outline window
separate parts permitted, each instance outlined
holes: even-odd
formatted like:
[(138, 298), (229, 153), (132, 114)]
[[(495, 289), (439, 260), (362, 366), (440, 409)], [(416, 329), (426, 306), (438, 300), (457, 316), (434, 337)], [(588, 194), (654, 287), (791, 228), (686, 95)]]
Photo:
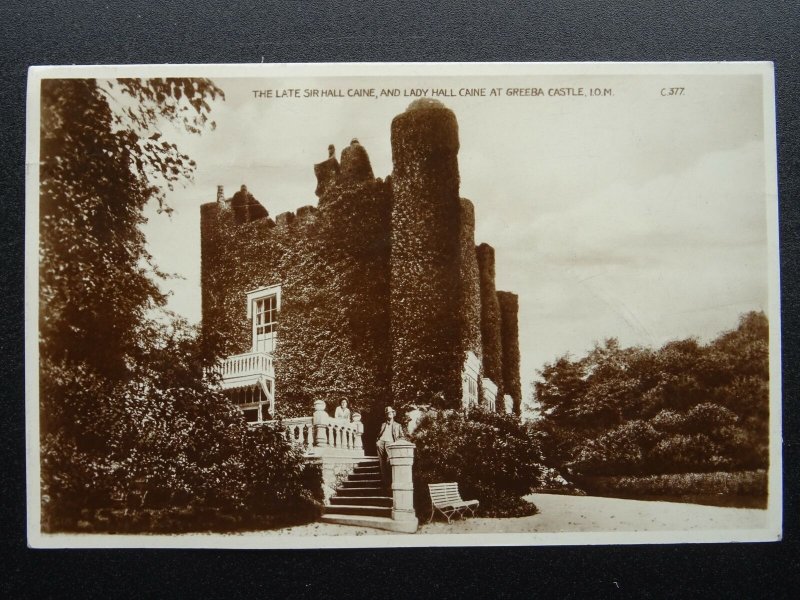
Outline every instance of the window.
[(277, 327), (281, 296), (281, 288), (279, 284), (251, 291), (247, 295), (247, 307), (248, 317), (252, 320), (253, 352), (274, 352), (277, 336)]
[(255, 335), (254, 350), (259, 351), (273, 352), (274, 348), (274, 335), (277, 329), (277, 298), (274, 294), (266, 297), (255, 300), (254, 315), (254, 323)]

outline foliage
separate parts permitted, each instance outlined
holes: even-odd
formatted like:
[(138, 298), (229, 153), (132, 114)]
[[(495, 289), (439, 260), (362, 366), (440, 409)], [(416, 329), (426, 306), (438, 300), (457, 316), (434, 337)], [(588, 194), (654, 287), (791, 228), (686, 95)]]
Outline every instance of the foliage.
[[(496, 295), (500, 306), (502, 351), (502, 376), (504, 387), (504, 393), (510, 395), (513, 399), (513, 413), (521, 416), (521, 391), (520, 368), (519, 333), (518, 316), (519, 306), (518, 295), (505, 291), (498, 291)], [(504, 404), (498, 401), (498, 410), (505, 410)]]
[(483, 346), (481, 334), (481, 286), (479, 269), (475, 244), (475, 212), (473, 204), (469, 199), (460, 198), (460, 261), (461, 305), (459, 311), (461, 319), (462, 337), (461, 341), (463, 352), (472, 351), (477, 357), (481, 358), (483, 354)]
[(503, 397), (506, 392), (503, 380), (504, 366), (503, 362), (502, 317), (500, 301), (496, 292), (495, 279), (495, 255), (494, 248), (488, 244), (482, 243), (476, 247), (476, 256), (478, 264), (480, 283), (481, 335), (483, 346), (483, 357), (482, 362), (483, 376), (489, 378), (497, 384), (497, 394), (496, 411), (504, 412)]
[(580, 486), (592, 495), (638, 498), (645, 497), (650, 498), (655, 497), (689, 499), (693, 502), (727, 506), (764, 507), (767, 494), (767, 473), (764, 469), (752, 471), (717, 471), (713, 472), (664, 474), (640, 476), (594, 476), (580, 478)]
[[(149, 134), (165, 118), (195, 132), (207, 121), (208, 101), (223, 93), (208, 80), (165, 79), (144, 81), (135, 79), (102, 82), (92, 79), (43, 80), (42, 85), (40, 180), (40, 316), (41, 351), (54, 360), (86, 365), (103, 376), (117, 380), (124, 379), (141, 356), (139, 327), (152, 307), (163, 306), (165, 298), (149, 275), (153, 268), (139, 225), (143, 222), (142, 210), (149, 201), (157, 201), (164, 209), (164, 188), (192, 174), (195, 164), (173, 144), (162, 140), (159, 131)], [(111, 102), (123, 107), (112, 111)]]
[(127, 383), (112, 385), (105, 380), (63, 365), (46, 369), (63, 387), (64, 405), (51, 408), (50, 422), (74, 419), (74, 424), (44, 432), (42, 446), (43, 504), (44, 526), (54, 531), (75, 528), (82, 510), (122, 506), (134, 510), (190, 510), (200, 515), (200, 521), (190, 519), (183, 526), (196, 529), (219, 527), (218, 515), (229, 515), (239, 526), (268, 517), (279, 520), (310, 519), (317, 514), (322, 500), (319, 479), (305, 467), (301, 454), (284, 439), (279, 429), (248, 427), (241, 412), (200, 378), (196, 334), (179, 321), (169, 326), (170, 334), (152, 353), (146, 364), (139, 364), (136, 377)]
[[(390, 288), (392, 400), (401, 411), (407, 406), (432, 404), (438, 409), (459, 407), (462, 392), (461, 377), (465, 353), (473, 340), (474, 333), (464, 326), (465, 308), (462, 298), (461, 263), (463, 247), (457, 152), (459, 147), (458, 126), (454, 113), (438, 102), (413, 105), (393, 119), (391, 129), (393, 168), (391, 179), (391, 284)], [(467, 280), (465, 292), (468, 296), (474, 289)]]
[(313, 513), (319, 506), (319, 482), (277, 430), (247, 428), (242, 415), (203, 378), (196, 332), (167, 312), (156, 312), (166, 301), (154, 278), (161, 276), (147, 252), (140, 228), (146, 203), (156, 200), (165, 212), (164, 189), (192, 175), (194, 163), (173, 144), (163, 140), (158, 127), (172, 123), (196, 134), (209, 125), (210, 101), (223, 94), (211, 81), (183, 79), (102, 81), (97, 80), (45, 80), (42, 85), (42, 135), (40, 173), (40, 413), (43, 528), (50, 531), (72, 530), (92, 519), (91, 527), (111, 526), (108, 514), (117, 506), (138, 510), (185, 511), (202, 519), (183, 525), (194, 529), (210, 527), (209, 514), (235, 513), (236, 517)]
[(479, 499), (481, 513), (488, 516), (518, 516), (535, 513), (535, 506), (519, 499), (539, 483), (543, 474), (542, 459), (538, 441), (533, 432), (513, 416), (489, 412), (481, 408), (475, 408), (467, 415), (459, 411), (430, 411), (423, 416), (411, 437), (416, 446), (414, 470), (415, 492), (415, 505), (420, 516), (430, 511), (428, 484), (456, 481), (464, 499)]
[(766, 468), (768, 461), (768, 323), (764, 314), (752, 312), (741, 317), (738, 328), (724, 333), (704, 346), (691, 339), (671, 342), (656, 351), (640, 347), (623, 348), (613, 339), (597, 346), (583, 358), (575, 360), (565, 355), (542, 369), (534, 388), (544, 417), (535, 425), (542, 435), (544, 453), (548, 464), (574, 476), (601, 475), (640, 475), (666, 473), (729, 471)]
[(326, 399), (330, 408), (346, 398), (355, 412), (374, 413), (380, 420), (384, 406), (373, 406), (378, 400), (388, 397), (388, 255), (389, 207), (388, 186), (379, 180), (337, 185), (327, 191), (320, 209), (306, 219), (297, 218), (291, 225), (277, 226), (267, 218), (236, 226), (229, 211), (216, 205), (204, 205), (203, 228), (203, 285), (204, 293), (203, 324), (207, 355), (227, 355), (248, 351), (252, 342), (251, 325), (246, 316), (244, 300), (247, 291), (278, 282), (282, 284), (282, 303), (278, 326), (280, 343), (276, 349), (276, 378), (281, 382), (276, 391), (276, 403), (283, 417), (309, 415), (314, 399)]

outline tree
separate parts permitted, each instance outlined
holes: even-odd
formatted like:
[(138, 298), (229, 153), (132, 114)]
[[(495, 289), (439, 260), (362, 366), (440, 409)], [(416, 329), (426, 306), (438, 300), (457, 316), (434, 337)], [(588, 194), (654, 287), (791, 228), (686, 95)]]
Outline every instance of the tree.
[(576, 360), (566, 356), (544, 366), (533, 386), (544, 416), (537, 425), (542, 435), (543, 452), (548, 465), (574, 474), (635, 475), (654, 473), (765, 468), (768, 460), (768, 394), (769, 384), (768, 353), (768, 323), (764, 313), (751, 312), (741, 317), (738, 328), (724, 333), (704, 346), (692, 338), (669, 342), (656, 351), (641, 347), (623, 348), (613, 339), (597, 346), (584, 357)]
[(479, 499), (481, 514), (500, 517), (529, 515), (536, 511), (535, 505), (520, 499), (542, 482), (544, 472), (539, 442), (535, 434), (516, 417), (502, 413), (494, 413), (479, 407), (470, 409), (469, 414), (454, 410), (432, 411), (425, 414), (410, 437), (416, 445), (414, 472), (415, 503), (420, 514), (430, 509), (428, 484), (457, 481), (463, 497)]
[(211, 81), (198, 79), (126, 79), (102, 82), (92, 79), (43, 80), (42, 86), (40, 181), (40, 343), (43, 359), (57, 363), (81, 364), (110, 380), (125, 380), (142, 357), (141, 326), (150, 310), (164, 305), (165, 299), (150, 274), (159, 274), (146, 250), (144, 237), (139, 227), (144, 222), (143, 209), (148, 202), (157, 201), (163, 210), (170, 211), (164, 204), (164, 188), (171, 189), (176, 182), (190, 178), (196, 165), (172, 143), (163, 140), (158, 128), (166, 123), (177, 124), (197, 134), (204, 126), (215, 127), (208, 117), (210, 100), (225, 95)]
[(214, 83), (203, 79), (120, 79), (113, 81), (74, 79), (42, 81), (40, 184), (40, 410), (43, 525), (52, 530), (71, 528), (100, 508), (110, 508), (119, 500), (128, 506), (211, 509), (259, 514), (293, 505), (315, 507), (317, 502), (300, 457), (276, 430), (251, 431), (241, 414), (203, 378), (197, 333), (163, 309), (166, 300), (156, 281), (162, 275), (148, 253), (141, 227), (145, 205), (157, 201), (160, 211), (169, 214), (164, 191), (191, 177), (196, 164), (163, 136), (160, 129), (172, 124), (195, 134), (212, 127), (210, 102), (225, 95)]

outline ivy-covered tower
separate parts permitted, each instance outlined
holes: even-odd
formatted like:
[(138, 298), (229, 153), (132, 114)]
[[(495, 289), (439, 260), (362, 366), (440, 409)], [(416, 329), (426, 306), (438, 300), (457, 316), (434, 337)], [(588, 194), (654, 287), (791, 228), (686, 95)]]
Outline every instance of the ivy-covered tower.
[(364, 418), (366, 440), (380, 421), (384, 406), (392, 404), (401, 411), (415, 404), (455, 409), (480, 401), (503, 411), (509, 401), (518, 413), (520, 398), (494, 397), (499, 389), (519, 396), (519, 357), (516, 295), (500, 296), (494, 288), (494, 254), (490, 246), (475, 247), (473, 205), (459, 196), (458, 125), (454, 113), (436, 101), (415, 102), (391, 122), (393, 172), (385, 179), (375, 178), (366, 148), (353, 138), (337, 158), (334, 146), (328, 146), (328, 158), (315, 166), (317, 203), (273, 217), (245, 186), (231, 199), (220, 188), (217, 200), (201, 206), (202, 298), (204, 348), (207, 360), (221, 358), (224, 383), (251, 420), (307, 415), (313, 400), (323, 399), (331, 408), (345, 398)]
[(459, 149), (458, 126), (454, 113), (438, 103), (418, 101), (393, 120), (391, 130), (393, 169), (391, 180), (392, 189), (390, 299), (392, 364), (392, 396), (396, 404), (420, 403), (443, 407), (456, 405), (461, 399), (461, 371), (464, 360), (461, 339), (463, 327), (460, 311), (461, 286), (460, 251), (461, 210), (457, 153)]

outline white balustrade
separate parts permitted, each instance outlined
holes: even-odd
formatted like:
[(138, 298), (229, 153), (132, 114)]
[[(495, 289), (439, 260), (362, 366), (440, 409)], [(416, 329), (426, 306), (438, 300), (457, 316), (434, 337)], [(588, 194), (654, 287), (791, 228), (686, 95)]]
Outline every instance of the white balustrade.
[[(315, 403), (315, 411), (313, 417), (304, 417), (283, 419), (284, 437), (291, 443), (301, 448), (308, 453), (343, 453), (355, 456), (364, 456), (362, 439), (363, 427), (358, 413), (354, 413), (352, 423), (332, 418), (326, 413), (324, 401), (318, 399)], [(279, 421), (265, 421), (264, 424), (277, 424)]]
[(267, 399), (269, 413), (273, 415), (275, 411), (274, 384), (275, 380), (273, 359), (272, 355), (264, 352), (252, 352), (226, 357), (207, 371), (216, 375), (223, 390), (251, 387), (256, 386), (260, 387)]
[(313, 426), (311, 417), (302, 417), (300, 418), (286, 419), (282, 421), (284, 428), (284, 437), (292, 444), (301, 448), (306, 452), (313, 446)]
[(264, 375), (274, 376), (273, 356), (264, 352), (253, 352), (248, 353), (230, 356), (222, 361), (219, 367), (219, 372), (224, 379), (228, 379), (232, 377), (242, 377)]

